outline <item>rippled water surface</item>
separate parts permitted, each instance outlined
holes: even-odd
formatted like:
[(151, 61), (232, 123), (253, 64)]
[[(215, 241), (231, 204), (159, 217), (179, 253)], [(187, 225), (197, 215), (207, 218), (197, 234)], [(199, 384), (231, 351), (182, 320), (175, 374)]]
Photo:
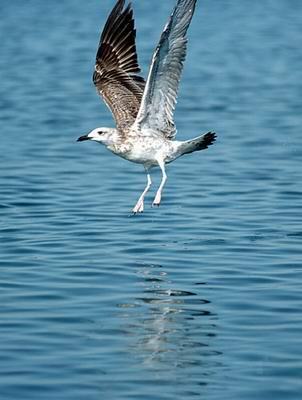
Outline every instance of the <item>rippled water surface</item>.
[[(189, 33), (189, 47), (176, 114), (179, 139), (186, 139), (212, 129), (218, 133), (218, 142), (208, 150), (181, 158), (168, 167), (168, 179), (162, 205), (158, 210), (150, 207), (160, 175), (154, 170), (155, 187), (147, 199), (146, 210), (142, 216), (129, 218), (129, 212), (146, 183), (142, 167), (119, 159), (95, 143), (76, 143), (76, 138), (97, 126), (112, 126), (111, 115), (96, 95), (90, 78), (100, 29), (113, 4), (111, 0), (63, 1), (1, 1), (0, 115), (1, 124), (0, 221), (0, 301), (0, 396), (2, 400), (190, 399), (275, 400), (300, 399), (302, 390), (302, 310), (302, 159), (301, 122), (302, 66), (301, 47), (302, 1), (199, 1)], [(134, 0), (140, 61), (146, 75), (151, 54), (174, 1), (152, 2)]]

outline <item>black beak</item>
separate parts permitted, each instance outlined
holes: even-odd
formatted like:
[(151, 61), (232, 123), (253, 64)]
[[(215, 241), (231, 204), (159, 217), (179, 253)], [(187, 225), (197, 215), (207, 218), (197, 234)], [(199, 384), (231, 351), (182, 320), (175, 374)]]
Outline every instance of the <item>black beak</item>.
[(82, 136), (77, 139), (78, 142), (87, 140), (91, 139), (86, 135)]

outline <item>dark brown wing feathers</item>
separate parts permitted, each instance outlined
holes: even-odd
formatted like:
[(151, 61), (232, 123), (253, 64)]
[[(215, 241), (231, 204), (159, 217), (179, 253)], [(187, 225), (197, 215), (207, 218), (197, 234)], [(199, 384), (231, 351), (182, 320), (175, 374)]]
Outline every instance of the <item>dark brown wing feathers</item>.
[(137, 58), (135, 41), (136, 33), (134, 26), (133, 13), (130, 3), (123, 11), (124, 5), (124, 0), (119, 0), (116, 4), (108, 18), (103, 31), (101, 37), (96, 57), (95, 71), (93, 75), (93, 80), (99, 92), (103, 97), (105, 102), (111, 110), (116, 121), (117, 127), (122, 130), (131, 125), (135, 120), (140, 104), (145, 84), (144, 79), (135, 73), (140, 72)]

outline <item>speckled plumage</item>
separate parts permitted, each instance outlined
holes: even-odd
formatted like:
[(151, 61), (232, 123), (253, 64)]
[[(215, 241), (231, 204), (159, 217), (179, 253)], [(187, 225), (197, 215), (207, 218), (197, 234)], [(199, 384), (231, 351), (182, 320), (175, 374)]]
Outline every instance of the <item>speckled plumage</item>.
[(163, 31), (158, 45), (155, 50), (146, 82), (139, 74), (140, 70), (137, 59), (135, 39), (136, 33), (134, 27), (133, 12), (130, 4), (124, 9), (125, 0), (118, 0), (108, 18), (101, 36), (97, 52), (93, 80), (99, 93), (111, 111), (116, 122), (116, 128), (96, 128), (87, 135), (79, 137), (79, 141), (92, 140), (103, 144), (116, 155), (133, 162), (143, 164), (147, 174), (147, 185), (132, 211), (136, 213), (144, 211), (144, 198), (152, 183), (149, 170), (158, 165), (162, 172), (162, 180), (152, 205), (160, 205), (162, 190), (166, 180), (165, 165), (185, 154), (200, 150), (205, 149), (215, 141), (215, 133), (210, 132), (189, 141), (179, 141), (173, 140), (176, 134), (176, 130), (173, 118), (180, 78), (186, 53), (187, 38), (186, 33), (195, 9), (196, 0), (179, 0)]

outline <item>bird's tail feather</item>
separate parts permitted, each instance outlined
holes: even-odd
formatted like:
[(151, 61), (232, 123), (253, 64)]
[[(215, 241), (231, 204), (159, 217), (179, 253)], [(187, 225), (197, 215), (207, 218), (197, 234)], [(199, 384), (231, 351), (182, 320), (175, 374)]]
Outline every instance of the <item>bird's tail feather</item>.
[(216, 139), (216, 133), (212, 132), (209, 132), (205, 134), (196, 138), (186, 141), (182, 142), (178, 150), (179, 150), (180, 154), (182, 155), (191, 153), (195, 151), (199, 151), (208, 148), (208, 146), (212, 145)]

